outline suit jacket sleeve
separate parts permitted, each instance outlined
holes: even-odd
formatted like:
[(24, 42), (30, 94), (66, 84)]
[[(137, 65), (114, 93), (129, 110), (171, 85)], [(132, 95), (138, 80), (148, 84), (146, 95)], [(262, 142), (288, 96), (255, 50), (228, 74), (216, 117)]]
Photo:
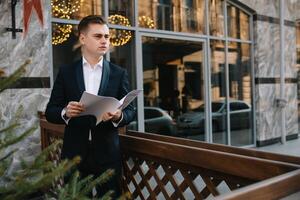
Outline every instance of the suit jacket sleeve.
[(65, 123), (61, 116), (61, 113), (67, 102), (66, 101), (64, 87), (63, 71), (61, 68), (54, 83), (53, 88), (51, 94), (50, 99), (47, 105), (47, 107), (45, 113), (46, 118), (49, 122), (61, 124)]

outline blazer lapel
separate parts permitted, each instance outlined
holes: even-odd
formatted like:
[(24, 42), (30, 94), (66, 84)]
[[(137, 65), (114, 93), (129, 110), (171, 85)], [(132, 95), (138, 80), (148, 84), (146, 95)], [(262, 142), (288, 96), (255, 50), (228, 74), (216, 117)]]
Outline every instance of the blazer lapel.
[(104, 60), (103, 59), (103, 63), (102, 76), (101, 81), (98, 93), (98, 95), (104, 95), (104, 93), (106, 89), (109, 79), (110, 70), (109, 63), (108, 61)]
[(83, 72), (82, 59), (80, 59), (76, 64), (75, 66), (76, 70), (75, 68), (76, 72), (76, 77), (80, 93), (81, 94), (85, 91), (85, 87), (84, 80)]

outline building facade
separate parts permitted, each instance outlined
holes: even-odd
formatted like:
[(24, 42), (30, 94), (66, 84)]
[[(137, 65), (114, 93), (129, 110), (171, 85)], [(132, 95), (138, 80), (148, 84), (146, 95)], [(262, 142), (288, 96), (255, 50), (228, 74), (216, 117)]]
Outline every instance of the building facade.
[[(8, 76), (27, 59), (32, 60), (23, 78), (9, 89), (0, 94), (0, 126), (7, 124), (11, 119), (16, 117), (18, 108), (21, 104), (24, 110), (19, 118), (25, 128), (37, 124), (37, 110), (43, 111), (48, 100), (53, 82), (60, 66), (74, 61), (80, 58), (80, 50), (77, 38), (77, 25), (82, 17), (91, 14), (103, 15), (109, 23), (111, 31), (111, 49), (105, 58), (127, 69), (130, 77), (132, 89), (143, 89), (143, 95), (139, 96), (135, 103), (138, 115), (135, 121), (129, 125), (128, 129), (151, 132), (178, 137), (237, 146), (248, 146), (263, 145), (278, 141), (282, 138), (298, 138), (299, 122), (300, 79), (299, 75), (300, 53), (300, 0), (287, 0), (280, 4), (280, 0), (257, 0), (253, 1), (239, 0), (93, 0), (43, 1), (44, 19), (44, 28), (40, 27), (35, 13), (33, 13), (27, 36), (23, 38), (21, 33), (17, 33), (16, 39), (12, 39), (11, 32), (6, 31), (6, 27), (11, 27), (11, 10), (9, 1), (4, 0), (0, 2), (0, 66)], [(28, 155), (39, 148), (39, 130), (20, 147), (25, 149), (29, 146)], [(22, 27), (22, 1), (16, 4), (16, 27)]]

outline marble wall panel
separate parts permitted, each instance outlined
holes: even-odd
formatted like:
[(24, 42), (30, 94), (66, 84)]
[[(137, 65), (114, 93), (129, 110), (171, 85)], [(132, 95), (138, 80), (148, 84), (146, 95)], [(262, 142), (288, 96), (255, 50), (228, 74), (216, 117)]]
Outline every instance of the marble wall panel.
[(269, 17), (274, 17), (278, 18), (279, 16), (279, 1), (269, 0), (239, 0), (240, 2), (254, 10), (257, 14), (271, 16)]
[[(279, 18), (280, 14), (280, 9), (279, 5), (280, 5), (279, 0), (239, 0), (240, 2), (254, 10), (255, 10), (256, 14), (261, 15), (269, 16), (270, 17)], [(285, 16), (285, 20), (288, 20), (293, 21), (297, 19), (300, 19), (300, 11), (299, 13), (300, 7), (300, 1), (298, 0), (284, 0), (284, 5), (285, 9), (284, 10)]]
[[(41, 27), (34, 11), (32, 14), (28, 34), (24, 38), (22, 33), (17, 33), (16, 39), (12, 39), (11, 33), (5, 31), (5, 27), (11, 27), (10, 1), (5, 0), (0, 3), (0, 66), (5, 72), (7, 76), (12, 73), (29, 58), (31, 62), (27, 67), (24, 77), (50, 77), (50, 66), (51, 62), (50, 49), (51, 41), (50, 26), (50, 14), (49, 10), (50, 6), (50, 1), (43, 1), (44, 17), (44, 28)], [(1, 93), (0, 94), (0, 127), (3, 128), (17, 120), (20, 125), (20, 127), (14, 131), (16, 134), (20, 134), (30, 127), (36, 127), (34, 133), (16, 145), (19, 150), (14, 156), (12, 170), (17, 167), (21, 157), (26, 160), (32, 160), (40, 150), (40, 131), (38, 125), (37, 111), (44, 110), (50, 94), (50, 88), (38, 88), (36, 89), (8, 89)], [(23, 28), (23, 1), (18, 1), (16, 8), (16, 24), (17, 28)]]
[(255, 66), (255, 77), (279, 77), (280, 73), (280, 29), (279, 25), (261, 21), (257, 21), (255, 25), (254, 38), (255, 38), (254, 49), (254, 57), (256, 65)]
[[(257, 20), (255, 28), (255, 42), (254, 46), (255, 50), (254, 54), (255, 58), (255, 77), (280, 77), (280, 28), (278, 24), (274, 24), (266, 22), (258, 21)], [(285, 54), (284, 58), (285, 66), (285, 76), (291, 78), (297, 77), (296, 60), (296, 45), (295, 47), (296, 38), (295, 27), (285, 26)]]
[[(281, 121), (281, 108), (277, 107), (276, 99), (280, 97), (280, 84), (261, 84), (256, 86), (255, 90), (256, 96), (256, 128), (257, 140), (262, 141), (274, 138), (280, 137), (282, 132)], [(298, 120), (297, 97), (297, 84), (285, 84), (285, 95), (288, 103), (285, 108), (285, 126), (287, 135), (294, 134), (298, 132)]]
[[(51, 36), (49, 31), (50, 19), (49, 5), (50, 1), (43, 1), (44, 19), (44, 27), (42, 28), (36, 16), (35, 11), (33, 11), (30, 22), (29, 27), (29, 31), (25, 38), (22, 33), (17, 33), (16, 39), (12, 39), (11, 32), (3, 31), (7, 27), (11, 27), (11, 20), (10, 5), (7, 1), (3, 1), (0, 5), (0, 28), (2, 31), (0, 31), (0, 67), (5, 70), (6, 74), (10, 74), (16, 70), (25, 60), (30, 59), (32, 63), (27, 67), (25, 77), (49, 77), (50, 59), (50, 46)], [(19, 1), (16, 6), (16, 28), (23, 28), (23, 1)]]
[(284, 59), (285, 65), (285, 76), (289, 78), (297, 78), (297, 70), (298, 72), (296, 65), (297, 56), (296, 53), (296, 31), (295, 27), (285, 26), (285, 41), (284, 39), (285, 45), (285, 61)]

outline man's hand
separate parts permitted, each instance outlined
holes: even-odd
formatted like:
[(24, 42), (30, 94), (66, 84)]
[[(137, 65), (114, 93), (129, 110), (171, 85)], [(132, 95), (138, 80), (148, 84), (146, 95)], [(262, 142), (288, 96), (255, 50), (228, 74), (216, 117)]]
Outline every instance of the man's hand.
[(69, 118), (73, 117), (77, 117), (80, 113), (84, 111), (84, 107), (82, 103), (73, 101), (69, 102), (66, 108), (66, 116)]
[(122, 111), (118, 109), (117, 110), (117, 111), (113, 113), (109, 112), (104, 113), (103, 116), (102, 120), (105, 122), (110, 120), (114, 122), (118, 122), (120, 120), (122, 113)]

